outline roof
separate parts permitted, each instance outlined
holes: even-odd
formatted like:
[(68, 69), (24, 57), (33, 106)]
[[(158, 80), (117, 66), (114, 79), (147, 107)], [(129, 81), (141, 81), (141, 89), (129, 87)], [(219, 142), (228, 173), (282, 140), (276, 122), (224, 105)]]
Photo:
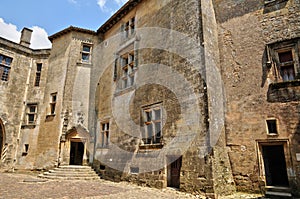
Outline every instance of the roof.
[(104, 33), (109, 30), (112, 26), (119, 22), (122, 18), (123, 17), (127, 14), (141, 2), (143, 0), (130, 0), (123, 6), (109, 19), (97, 30), (97, 33)]
[(95, 35), (98, 33), (104, 33), (109, 30), (112, 26), (119, 22), (122, 18), (138, 5), (142, 0), (130, 0), (123, 6), (110, 18), (97, 30), (97, 32), (90, 30), (77, 27), (71, 26), (63, 30), (48, 37), (51, 42), (55, 39), (63, 35), (73, 31), (90, 34)]
[(90, 30), (77, 27), (71, 26), (63, 30), (48, 37), (51, 42), (55, 39), (63, 35), (73, 31), (77, 32), (90, 34), (94, 35), (98, 34), (94, 31)]

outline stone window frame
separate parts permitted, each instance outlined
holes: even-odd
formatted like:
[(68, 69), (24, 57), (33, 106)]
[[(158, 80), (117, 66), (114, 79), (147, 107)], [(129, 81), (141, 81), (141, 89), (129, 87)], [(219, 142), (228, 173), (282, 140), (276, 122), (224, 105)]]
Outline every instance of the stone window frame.
[[(279, 132), (278, 119), (274, 118), (267, 118), (265, 122), (266, 122), (266, 126), (267, 134), (270, 136), (278, 136), (279, 134)], [(272, 124), (269, 122), (275, 122), (275, 132), (270, 132), (271, 126)]]
[(267, 6), (273, 6), (279, 3), (285, 2), (289, 0), (264, 0), (264, 5)]
[(50, 96), (50, 114), (48, 115), (52, 115), (54, 116), (56, 111), (57, 97), (57, 92), (53, 93), (51, 93)]
[(26, 124), (29, 125), (34, 125), (36, 123), (38, 108), (38, 104), (36, 103), (27, 103), (26, 110)]
[(108, 148), (110, 144), (110, 127), (111, 125), (109, 120), (105, 120), (100, 122), (100, 141), (99, 145), (100, 143), (100, 148)]
[[(155, 103), (157, 104), (149, 105), (142, 107), (141, 115), (142, 125), (143, 126), (142, 131), (141, 140), (142, 138), (142, 144), (140, 144), (146, 146), (149, 145), (161, 145), (162, 143), (163, 134), (162, 130), (163, 122), (163, 108), (162, 103)], [(159, 110), (159, 117), (157, 117), (157, 110)], [(156, 125), (160, 123), (159, 127)], [(149, 133), (150, 128), (151, 129), (151, 133)], [(158, 127), (159, 129), (156, 128)], [(159, 137), (158, 135), (159, 132)]]
[[(85, 64), (91, 64), (92, 57), (92, 53), (93, 45), (92, 43), (82, 42), (81, 46), (80, 59), (80, 63)], [(90, 48), (89, 49), (87, 52), (86, 48)], [(84, 58), (85, 55), (88, 59)]]
[(135, 64), (135, 55), (134, 50), (131, 51), (121, 55), (120, 58), (120, 62), (122, 74), (121, 77), (122, 80), (122, 84), (121, 88), (124, 89), (128, 88), (134, 85), (135, 81), (135, 74), (137, 70), (137, 68)]
[[(280, 73), (281, 73), (281, 67), (283, 67), (293, 65), (294, 75), (295, 73), (294, 79), (288, 81), (292, 81), (299, 80), (300, 78), (300, 68), (299, 61), (300, 57), (299, 53), (300, 39), (298, 38), (294, 39), (285, 41), (277, 42), (270, 44), (267, 45), (267, 57), (268, 55), (267, 67), (271, 68), (274, 75), (275, 81), (277, 83), (282, 82), (286, 82)], [(280, 58), (279, 54), (286, 52), (288, 52), (291, 51), (293, 57), (293, 61), (284, 63), (280, 62)]]
[(8, 56), (6, 56), (2, 54), (0, 54), (0, 73), (1, 81), (6, 81), (6, 83), (9, 79), (10, 75), (11, 65), (13, 60), (14, 59)]
[(35, 87), (39, 87), (40, 85), (41, 76), (42, 68), (42, 63), (37, 63), (36, 66), (37, 66), (36, 70), (35, 81), (34, 85)]
[(136, 18), (135, 16), (131, 16), (128, 20), (123, 23), (122, 22), (121, 28), (122, 38), (125, 39), (131, 38), (134, 34), (135, 36), (136, 24)]
[(124, 45), (116, 52), (115, 57), (114, 72), (113, 79), (116, 83), (117, 90), (116, 94), (121, 94), (128, 91), (129, 90), (134, 89), (138, 68), (138, 54), (137, 50), (135, 50), (137, 43), (134, 38)]

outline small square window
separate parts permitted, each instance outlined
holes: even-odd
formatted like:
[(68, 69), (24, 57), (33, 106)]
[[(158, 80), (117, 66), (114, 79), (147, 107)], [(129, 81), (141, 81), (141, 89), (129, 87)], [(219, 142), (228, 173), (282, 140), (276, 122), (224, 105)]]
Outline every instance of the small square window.
[(278, 134), (277, 125), (277, 120), (275, 119), (268, 119), (267, 121), (266, 119), (267, 125), (268, 130), (267, 128), (268, 131), (268, 134), (276, 134), (276, 135)]
[(130, 167), (130, 173), (133, 174), (138, 174), (139, 172), (139, 167)]

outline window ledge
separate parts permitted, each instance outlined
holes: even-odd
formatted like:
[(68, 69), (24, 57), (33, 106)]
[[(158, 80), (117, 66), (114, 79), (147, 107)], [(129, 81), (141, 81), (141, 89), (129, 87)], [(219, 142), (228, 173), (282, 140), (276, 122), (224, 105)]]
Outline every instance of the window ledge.
[(78, 61), (77, 64), (79, 66), (88, 66), (92, 65), (92, 62), (89, 61), (89, 62)]
[(264, 5), (267, 6), (272, 6), (276, 4), (278, 4), (289, 0), (265, 0), (265, 1)]
[(46, 116), (46, 121), (45, 119), (46, 122), (50, 121), (54, 121), (53, 120), (55, 116), (55, 114), (51, 114)]
[(298, 78), (297, 80), (284, 82), (273, 83), (269, 85), (267, 96), (267, 101), (270, 102), (286, 102), (299, 101), (300, 99), (300, 81)]
[(123, 95), (124, 94), (135, 90), (135, 85), (122, 89), (117, 89), (114, 95), (115, 97), (118, 96)]
[(142, 150), (155, 150), (162, 149), (163, 148), (163, 144), (161, 143), (157, 143), (159, 144), (144, 144), (139, 146), (139, 149)]
[(21, 129), (34, 129), (36, 126), (36, 124), (23, 124), (21, 127)]

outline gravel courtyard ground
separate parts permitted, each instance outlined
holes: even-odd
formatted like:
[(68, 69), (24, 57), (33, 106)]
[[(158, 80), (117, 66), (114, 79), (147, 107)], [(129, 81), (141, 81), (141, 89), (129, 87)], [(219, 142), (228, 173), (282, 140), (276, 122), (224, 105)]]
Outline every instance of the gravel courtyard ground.
[[(0, 199), (37, 199), (52, 198), (71, 199), (75, 198), (96, 199), (140, 199), (147, 198), (169, 199), (173, 199), (177, 198), (187, 199), (206, 198), (203, 196), (196, 196), (171, 189), (167, 189), (161, 190), (133, 185), (125, 182), (117, 183), (102, 180), (88, 181), (60, 181), (44, 180), (36, 177), (36, 174), (5, 173), (0, 173)], [(220, 197), (220, 199), (246, 199), (257, 198), (258, 195), (238, 193), (232, 196)]]

